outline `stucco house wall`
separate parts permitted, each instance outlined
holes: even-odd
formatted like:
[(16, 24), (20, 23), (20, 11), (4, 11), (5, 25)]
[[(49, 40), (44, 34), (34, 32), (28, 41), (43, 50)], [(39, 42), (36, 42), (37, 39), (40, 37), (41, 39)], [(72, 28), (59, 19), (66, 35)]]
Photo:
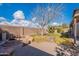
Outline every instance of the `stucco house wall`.
[[(79, 9), (75, 9), (77, 10), (74, 10), (73, 17), (73, 19), (70, 25), (71, 30), (71, 34), (73, 34), (74, 36), (75, 28), (75, 24), (76, 26), (76, 34), (78, 38), (79, 36)], [(75, 20), (76, 20), (76, 21), (75, 22)]]

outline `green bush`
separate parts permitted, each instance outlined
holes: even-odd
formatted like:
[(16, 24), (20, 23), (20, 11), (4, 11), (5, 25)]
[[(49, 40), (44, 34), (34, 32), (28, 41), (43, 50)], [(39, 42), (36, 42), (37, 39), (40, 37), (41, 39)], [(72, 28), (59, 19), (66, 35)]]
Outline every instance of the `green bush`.
[(62, 37), (67, 38), (69, 38), (69, 37), (68, 33), (64, 33), (60, 36)]
[(51, 26), (48, 26), (48, 32), (50, 33), (54, 33), (55, 28)]
[(57, 28), (57, 32), (59, 33), (63, 31), (59, 28)]

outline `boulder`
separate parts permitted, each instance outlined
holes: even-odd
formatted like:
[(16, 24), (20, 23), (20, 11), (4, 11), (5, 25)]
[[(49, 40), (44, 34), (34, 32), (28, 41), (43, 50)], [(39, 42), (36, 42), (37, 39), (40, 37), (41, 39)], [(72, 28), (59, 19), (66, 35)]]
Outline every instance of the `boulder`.
[(33, 41), (33, 37), (25, 35), (26, 36), (24, 36), (21, 38), (22, 42), (27, 44), (32, 42)]

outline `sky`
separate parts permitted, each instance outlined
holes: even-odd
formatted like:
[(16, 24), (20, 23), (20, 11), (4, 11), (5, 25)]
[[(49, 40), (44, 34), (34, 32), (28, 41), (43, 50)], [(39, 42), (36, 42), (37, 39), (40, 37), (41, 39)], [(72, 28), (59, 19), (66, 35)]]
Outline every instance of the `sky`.
[[(34, 9), (35, 11), (35, 7), (36, 9), (37, 5), (41, 5), (41, 3), (2, 3), (4, 4), (0, 4), (0, 17), (6, 18), (5, 19), (9, 22), (11, 22), (14, 18), (15, 20), (17, 14), (16, 11), (18, 11), (19, 13), (18, 9), (19, 10), (23, 11), (21, 12), (20, 13), (25, 16), (23, 17), (27, 20), (31, 20), (32, 18), (31, 17), (31, 13)], [(73, 12), (74, 10), (79, 8), (79, 4), (77, 3), (64, 3), (63, 7), (64, 6), (63, 16), (64, 14), (64, 20), (61, 22), (68, 24), (70, 24), (73, 18), (73, 16), (72, 18)], [(15, 13), (16, 15), (14, 15)], [(43, 5), (44, 5), (44, 4), (43, 3)], [(17, 17), (18, 17), (19, 16), (17, 16)]]

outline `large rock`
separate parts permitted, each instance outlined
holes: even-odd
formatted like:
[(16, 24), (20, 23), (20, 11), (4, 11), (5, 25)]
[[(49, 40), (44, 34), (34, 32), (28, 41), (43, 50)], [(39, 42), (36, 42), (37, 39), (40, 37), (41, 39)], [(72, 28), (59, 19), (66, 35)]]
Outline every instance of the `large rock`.
[(22, 42), (28, 44), (26, 43), (31, 43), (33, 41), (33, 37), (26, 35), (21, 38)]

